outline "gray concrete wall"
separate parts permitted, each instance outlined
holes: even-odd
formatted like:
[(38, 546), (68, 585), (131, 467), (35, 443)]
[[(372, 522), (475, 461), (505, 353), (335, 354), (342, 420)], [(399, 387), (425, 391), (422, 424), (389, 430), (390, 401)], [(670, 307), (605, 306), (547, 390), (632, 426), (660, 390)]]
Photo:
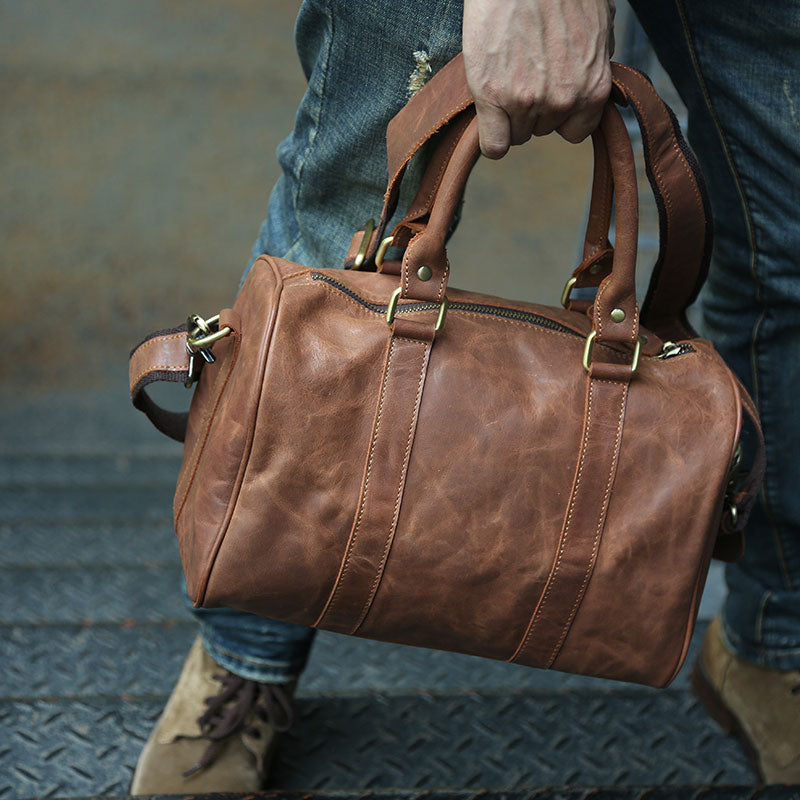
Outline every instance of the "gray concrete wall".
[[(190, 310), (211, 313), (230, 302), (277, 176), (276, 145), (290, 129), (305, 84), (293, 49), (292, 28), (298, 3), (279, 0), (0, 0), (0, 271), (4, 279), (0, 305), (3, 333), (0, 394), (5, 407), (71, 396), (85, 388), (124, 399), (128, 349), (150, 330), (179, 323)], [(590, 168), (590, 145), (571, 146), (552, 136), (516, 149), (499, 164), (481, 160), (469, 187), (464, 221), (451, 250), (455, 285), (507, 296), (554, 303), (573, 264)]]

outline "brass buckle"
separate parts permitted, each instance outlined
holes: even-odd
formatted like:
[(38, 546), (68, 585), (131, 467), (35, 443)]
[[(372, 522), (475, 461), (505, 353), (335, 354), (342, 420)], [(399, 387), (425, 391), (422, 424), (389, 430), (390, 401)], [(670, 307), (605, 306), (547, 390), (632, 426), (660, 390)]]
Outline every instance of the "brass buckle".
[[(231, 334), (231, 329), (228, 325), (219, 330), (219, 314), (206, 320), (196, 314), (191, 314), (187, 319), (187, 340), (186, 347), (190, 354), (208, 350), (214, 343)], [(213, 354), (211, 354), (210, 364), (213, 362)], [(212, 330), (212, 326), (216, 326), (218, 330)]]
[(387, 236), (381, 242), (375, 256), (375, 263), (377, 268), (380, 269), (383, 263), (387, 249), (393, 243), (393, 236)]
[(219, 314), (206, 320), (197, 314), (190, 314), (187, 320), (187, 332), (186, 349), (189, 355), (188, 377), (184, 384), (187, 388), (191, 387), (199, 375), (201, 363), (196, 363), (195, 356), (199, 354), (205, 363), (213, 363), (216, 359), (211, 349), (214, 343), (229, 335), (232, 331), (229, 325), (219, 329)]
[(375, 227), (375, 220), (371, 217), (365, 224), (363, 238), (358, 252), (355, 257), (352, 269), (358, 271), (364, 262)]
[[(399, 298), (402, 291), (402, 287), (398, 287), (392, 294), (387, 307), (386, 316), (387, 325), (391, 326), (394, 320)], [(438, 333), (443, 326), (449, 304), (448, 298), (445, 296), (439, 306), (439, 310), (437, 320), (435, 324), (435, 332)]]
[[(584, 369), (588, 372), (590, 371), (593, 348), (596, 335), (596, 331), (592, 330), (587, 337), (584, 348), (582, 362)], [(645, 337), (639, 335), (636, 342), (631, 365), (631, 373), (635, 373), (639, 366), (642, 344), (646, 341)]]
[(572, 276), (566, 283), (562, 292), (561, 299), (561, 303), (564, 308), (568, 310), (570, 301), (570, 297), (572, 290), (577, 282), (577, 277)]

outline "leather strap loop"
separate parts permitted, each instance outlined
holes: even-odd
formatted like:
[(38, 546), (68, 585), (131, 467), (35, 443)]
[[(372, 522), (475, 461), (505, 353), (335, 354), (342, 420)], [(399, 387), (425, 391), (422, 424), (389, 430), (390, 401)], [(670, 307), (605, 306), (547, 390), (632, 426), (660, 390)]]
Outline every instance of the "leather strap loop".
[[(129, 387), (133, 406), (143, 412), (158, 430), (176, 441), (184, 442), (189, 412), (173, 412), (159, 406), (147, 393), (146, 386), (156, 382), (176, 382), (185, 383), (189, 377), (190, 358), (186, 348), (187, 331), (185, 324), (175, 328), (157, 331), (146, 338), (132, 350), (129, 360)], [(231, 309), (224, 309), (220, 314), (220, 327), (228, 326), (237, 333), (240, 326), (238, 314)]]
[(189, 357), (186, 348), (186, 324), (176, 328), (154, 332), (131, 351), (129, 363), (129, 379), (131, 398), (134, 407), (143, 412), (158, 430), (176, 441), (184, 441), (188, 416), (188, 412), (172, 412), (158, 406), (146, 392), (146, 387), (153, 382), (184, 382), (188, 379)]
[(388, 343), (380, 393), (364, 473), (357, 512), (337, 577), (326, 604), (313, 626), (354, 635), (365, 620), (379, 586), (392, 544), (398, 520), (433, 338), (422, 340), (393, 333)]
[(615, 478), (624, 424), (624, 418), (628, 392), (628, 382), (624, 380), (608, 380), (589, 375), (582, 441), (571, 492), (560, 537), (551, 571), (520, 643), (508, 660), (545, 668), (551, 667), (562, 647), (585, 593), (596, 561)]

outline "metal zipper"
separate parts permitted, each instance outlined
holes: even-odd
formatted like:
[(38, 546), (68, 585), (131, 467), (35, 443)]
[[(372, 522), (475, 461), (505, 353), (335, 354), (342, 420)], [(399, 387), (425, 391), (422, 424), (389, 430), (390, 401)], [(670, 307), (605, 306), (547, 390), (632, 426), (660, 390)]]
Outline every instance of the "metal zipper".
[[(570, 334), (580, 338), (584, 338), (584, 334), (546, 317), (530, 312), (485, 304), (468, 303), (455, 301), (449, 303), (448, 311), (458, 310), (485, 314), (525, 322), (557, 331)], [(317, 272), (312, 272), (312, 280), (321, 280), (346, 294), (363, 306), (376, 313), (386, 314), (387, 304), (378, 304), (369, 302), (341, 283), (327, 275)], [(396, 313), (410, 313), (428, 310), (439, 310), (439, 304), (430, 302), (413, 302), (397, 306)]]
[[(542, 315), (494, 305), (459, 302), (451, 302), (448, 310), (460, 310), (524, 322), (581, 338), (585, 338), (582, 333)], [(328, 275), (318, 272), (312, 272), (312, 280), (322, 281), (342, 292), (366, 308), (376, 313), (385, 314), (388, 304), (378, 304), (367, 301), (351, 289)], [(654, 357), (664, 360), (694, 352), (695, 348), (687, 342), (679, 343), (669, 341), (664, 343), (661, 353)], [(410, 313), (428, 310), (439, 310), (439, 304), (430, 302), (413, 302), (397, 306), (396, 313)]]

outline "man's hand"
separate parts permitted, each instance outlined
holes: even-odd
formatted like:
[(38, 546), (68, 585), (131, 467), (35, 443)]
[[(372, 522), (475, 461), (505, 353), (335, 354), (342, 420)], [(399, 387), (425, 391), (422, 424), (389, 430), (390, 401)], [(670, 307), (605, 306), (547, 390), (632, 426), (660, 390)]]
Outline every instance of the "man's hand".
[(505, 155), (510, 146), (525, 143), (533, 135), (545, 135), (555, 130), (569, 142), (580, 142), (598, 126), (611, 87), (610, 58), (613, 51), (614, 0), (464, 0), (463, 47), (467, 79), (476, 102), (481, 148), (484, 155), (496, 159)]

